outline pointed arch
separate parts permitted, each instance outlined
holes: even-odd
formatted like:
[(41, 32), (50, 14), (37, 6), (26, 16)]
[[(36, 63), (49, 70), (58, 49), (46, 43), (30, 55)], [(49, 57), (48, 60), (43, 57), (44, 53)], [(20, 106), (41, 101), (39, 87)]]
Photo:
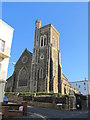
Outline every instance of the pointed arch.
[(43, 36), (41, 36), (40, 39), (40, 47), (44, 46), (43, 45)]
[(18, 79), (18, 84), (17, 85), (18, 87), (27, 86), (27, 83), (29, 78), (28, 71), (26, 67), (22, 67), (20, 71), (19, 70)]
[(40, 37), (40, 47), (42, 47), (47, 45), (47, 37), (48, 36), (44, 35)]
[(44, 47), (47, 43), (47, 37), (48, 36), (44, 35)]

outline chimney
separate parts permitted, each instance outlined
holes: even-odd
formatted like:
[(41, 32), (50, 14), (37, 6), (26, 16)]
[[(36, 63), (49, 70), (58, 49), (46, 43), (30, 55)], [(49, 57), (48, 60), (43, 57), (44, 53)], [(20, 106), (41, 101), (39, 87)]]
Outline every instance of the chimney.
[(86, 80), (87, 80), (86, 76), (85, 79)]

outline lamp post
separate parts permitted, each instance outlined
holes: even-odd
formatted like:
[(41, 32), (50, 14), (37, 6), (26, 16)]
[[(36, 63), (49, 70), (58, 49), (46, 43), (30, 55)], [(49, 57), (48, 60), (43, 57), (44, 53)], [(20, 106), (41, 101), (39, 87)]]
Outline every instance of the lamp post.
[[(11, 63), (14, 67), (15, 70), (15, 64), (17, 63), (13, 62), (9, 62), (10, 65)], [(13, 71), (14, 71), (14, 70), (13, 69)]]
[(14, 67), (15, 70), (15, 64), (17, 63), (13, 62), (9, 62), (10, 65), (11, 63)]
[(15, 65), (15, 62), (10, 62), (10, 64)]
[(9, 62), (10, 65), (11, 63), (14, 67), (14, 68), (13, 72), (15, 69), (15, 64), (17, 63), (13, 62)]

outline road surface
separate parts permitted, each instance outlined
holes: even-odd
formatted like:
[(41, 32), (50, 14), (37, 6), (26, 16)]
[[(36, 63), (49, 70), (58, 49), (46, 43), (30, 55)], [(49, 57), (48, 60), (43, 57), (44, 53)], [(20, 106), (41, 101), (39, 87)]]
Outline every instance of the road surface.
[(35, 116), (36, 117), (37, 116), (42, 118), (46, 118), (50, 119), (51, 118), (88, 118), (88, 111), (66, 111), (62, 110), (61, 112), (61, 110), (57, 110), (45, 108), (30, 106), (28, 106), (28, 117), (30, 114), (33, 118)]
[(20, 118), (8, 119), (11, 120), (53, 120), (51, 119), (55, 120), (53, 119), (58, 120), (88, 120), (88, 111), (67, 111), (61, 110), (63, 111), (59, 110), (51, 109), (38, 107), (32, 106), (28, 106), (27, 112), (27, 116), (19, 117)]

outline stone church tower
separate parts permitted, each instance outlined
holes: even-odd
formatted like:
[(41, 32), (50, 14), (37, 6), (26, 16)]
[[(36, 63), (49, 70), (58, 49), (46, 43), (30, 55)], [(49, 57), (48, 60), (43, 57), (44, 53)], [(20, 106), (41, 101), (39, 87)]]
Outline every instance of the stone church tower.
[(68, 95), (72, 89), (75, 93), (79, 93), (78, 92), (75, 88), (73, 88), (68, 80), (62, 72), (61, 61), (61, 55), (59, 49), (59, 33), (54, 27), (52, 24), (44, 25), (46, 26), (41, 27), (41, 22), (40, 20), (36, 20), (35, 25), (35, 32), (34, 43), (33, 54), (26, 49), (24, 51), (16, 63), (14, 69), (13, 75), (7, 79), (6, 88), (5, 86), (5, 91), (10, 92), (49, 92), (66, 94)]
[(41, 27), (41, 22), (40, 20), (36, 20), (35, 25), (35, 31), (34, 44), (33, 53), (32, 64), (31, 71), (30, 88), (30, 92), (52, 92), (56, 93), (61, 92), (61, 85), (60, 87), (62, 71), (61, 64), (60, 54), (59, 47), (59, 33), (54, 27), (52, 24), (49, 24), (45, 26)]

